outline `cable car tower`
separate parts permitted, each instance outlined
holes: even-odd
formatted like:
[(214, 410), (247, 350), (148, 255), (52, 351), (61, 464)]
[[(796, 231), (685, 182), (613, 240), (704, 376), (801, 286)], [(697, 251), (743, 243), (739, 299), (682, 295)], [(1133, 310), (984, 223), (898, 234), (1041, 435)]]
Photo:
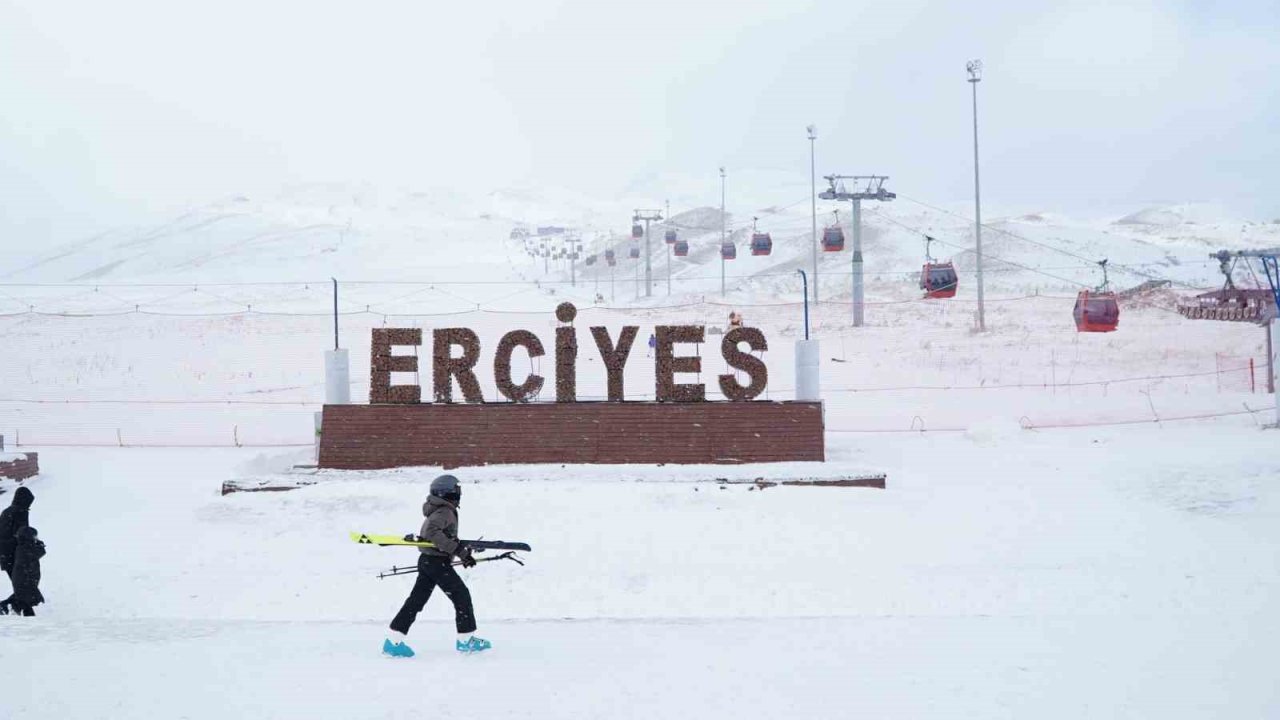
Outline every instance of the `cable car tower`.
[[(649, 226), (651, 221), (660, 222), (664, 219), (661, 211), (654, 209), (636, 209), (633, 213), (633, 238), (638, 238), (641, 229), (638, 223), (643, 220), (645, 224), (641, 234), (645, 240), (645, 297), (652, 297), (652, 280), (650, 234)], [(670, 264), (668, 259), (668, 277), (670, 273)]]
[[(896, 198), (896, 194), (888, 191), (883, 187), (889, 176), (847, 176), (833, 175), (823, 176), (829, 182), (829, 189), (820, 193), (819, 197), (826, 200), (851, 201), (853, 214), (851, 219), (853, 242), (852, 265), (852, 323), (854, 327), (861, 327), (864, 323), (864, 288), (861, 222), (861, 204), (863, 200), (887, 202)], [(845, 181), (849, 181), (853, 188), (852, 193), (846, 189)]]
[[(1223, 292), (1234, 290), (1227, 261), (1232, 258), (1258, 259), (1262, 266), (1270, 291), (1270, 298), (1274, 303), (1275, 307), (1268, 310), (1259, 320), (1268, 322), (1268, 361), (1271, 366), (1271, 384), (1274, 389), (1280, 389), (1280, 380), (1277, 376), (1280, 364), (1276, 362), (1275, 350), (1272, 343), (1280, 318), (1280, 247), (1262, 250), (1230, 251), (1223, 250), (1212, 256), (1219, 260), (1228, 278), (1228, 286)], [(1267, 427), (1280, 429), (1280, 393), (1276, 393), (1276, 423)], [(1234, 318), (1235, 313), (1245, 314), (1243, 309), (1233, 311), (1228, 309), (1228, 317)]]

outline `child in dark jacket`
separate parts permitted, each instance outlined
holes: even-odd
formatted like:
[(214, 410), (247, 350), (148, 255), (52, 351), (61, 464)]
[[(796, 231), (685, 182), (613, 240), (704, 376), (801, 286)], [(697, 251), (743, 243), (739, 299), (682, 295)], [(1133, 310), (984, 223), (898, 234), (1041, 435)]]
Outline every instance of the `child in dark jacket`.
[(408, 631), (437, 586), (454, 604), (457, 636), (456, 651), (464, 653), (480, 652), (491, 648), (490, 641), (474, 636), (477, 625), (471, 597), (468, 588), (453, 568), (452, 559), (455, 555), (464, 567), (473, 567), (476, 563), (471, 551), (458, 537), (458, 513), (462, 492), (458, 479), (452, 475), (442, 475), (433, 480), (423, 512), (425, 518), (418, 538), (432, 543), (432, 547), (420, 547), (418, 577), (408, 597), (390, 625), (390, 631), (383, 645), (383, 653), (393, 657), (412, 657), (414, 653), (405, 642)]
[(18, 533), (11, 576), (14, 588), (14, 595), (0, 603), (0, 614), (7, 614), (11, 606), (14, 613), (27, 617), (35, 616), (33, 607), (44, 602), (44, 598), (39, 589), (41, 577), (40, 559), (46, 554), (45, 544), (38, 538), (37, 530), (33, 527), (28, 526), (21, 529)]

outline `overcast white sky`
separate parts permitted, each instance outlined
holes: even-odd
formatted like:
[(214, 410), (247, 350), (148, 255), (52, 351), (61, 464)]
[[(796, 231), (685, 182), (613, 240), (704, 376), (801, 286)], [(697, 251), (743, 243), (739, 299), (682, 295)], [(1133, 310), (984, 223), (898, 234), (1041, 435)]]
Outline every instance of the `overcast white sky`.
[(0, 2), (0, 229), (5, 241), (61, 242), (115, 224), (152, 220), (181, 206), (313, 180), (485, 189), (510, 183), (550, 183), (608, 197), (648, 176), (706, 174), (709, 205), (718, 195), (717, 165), (807, 174), (806, 123), (819, 125), (818, 170), (889, 173), (900, 193), (937, 202), (961, 201), (972, 194), (970, 95), (963, 64), (979, 56), (987, 68), (979, 89), (984, 200), (1055, 211), (1217, 199), (1261, 220), (1280, 216), (1280, 2), (1069, 2), (943, 3), (918, 0), (610, 3), (597, 0), (369, 3), (268, 0), (71, 2)]

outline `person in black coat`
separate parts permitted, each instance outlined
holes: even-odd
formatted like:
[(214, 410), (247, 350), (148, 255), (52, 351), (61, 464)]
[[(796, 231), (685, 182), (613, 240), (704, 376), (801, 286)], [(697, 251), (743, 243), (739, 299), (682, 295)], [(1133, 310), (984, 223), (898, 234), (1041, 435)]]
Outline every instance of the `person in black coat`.
[(11, 505), (0, 513), (0, 571), (11, 574), (14, 561), (18, 531), (29, 525), (29, 509), (34, 500), (34, 496), (30, 489), (24, 486), (17, 489), (14, 495)]
[(45, 545), (39, 538), (35, 527), (28, 526), (19, 531), (15, 551), (15, 557), (11, 576), (14, 587), (14, 594), (0, 604), (0, 613), (7, 613), (7, 609), (11, 606), (14, 613), (28, 617), (34, 616), (33, 607), (44, 602), (44, 598), (39, 589), (41, 577), (40, 560), (46, 553)]
[[(24, 486), (17, 489), (9, 507), (0, 512), (0, 570), (8, 575), (11, 582), (14, 582), (14, 567), (17, 545), (17, 536), (20, 530), (29, 525), (29, 509), (35, 498), (30, 489)], [(7, 614), (14, 595), (0, 603), (0, 614)]]

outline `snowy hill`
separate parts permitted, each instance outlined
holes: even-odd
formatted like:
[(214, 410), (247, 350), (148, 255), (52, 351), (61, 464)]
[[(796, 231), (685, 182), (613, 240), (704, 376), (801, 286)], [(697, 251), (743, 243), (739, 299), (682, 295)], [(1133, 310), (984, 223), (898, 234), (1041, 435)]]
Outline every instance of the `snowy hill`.
[[(631, 212), (636, 206), (663, 207), (653, 191), (622, 199), (601, 200), (554, 188), (514, 188), (480, 191), (455, 189), (382, 191), (366, 186), (314, 185), (286, 189), (272, 198), (233, 197), (191, 210), (156, 226), (117, 229), (55, 249), (28, 248), (0, 268), (2, 283), (235, 283), (339, 279), (451, 281), (568, 281), (568, 259), (544, 265), (509, 238), (512, 227), (563, 226), (582, 239), (585, 256), (614, 248), (620, 259), (614, 278), (636, 271), (629, 261)], [(993, 292), (1024, 292), (1030, 288), (1063, 289), (1102, 282), (1094, 262), (1108, 257), (1116, 287), (1128, 287), (1156, 277), (1194, 286), (1214, 286), (1221, 281), (1207, 254), (1222, 247), (1267, 247), (1280, 244), (1280, 225), (1228, 219), (1215, 208), (1179, 206), (1147, 209), (1108, 221), (1080, 221), (1044, 212), (991, 218), (984, 239), (986, 281)], [(807, 190), (793, 181), (769, 184), (761, 174), (731, 199), (726, 225), (740, 252), (725, 268), (727, 289), (741, 301), (799, 297), (795, 268), (812, 269), (811, 221)], [(910, 296), (924, 255), (923, 234), (935, 236), (934, 257), (954, 260), (962, 274), (961, 293), (972, 290), (975, 261), (969, 209), (953, 211), (902, 197), (894, 203), (864, 205), (864, 247), (869, 297), (890, 301)], [(689, 257), (671, 259), (674, 294), (700, 296), (720, 292), (720, 211), (699, 198), (691, 181), (661, 178), (676, 191), (670, 224), (692, 245)], [(822, 299), (847, 295), (849, 253), (820, 253), (820, 286), (832, 288)], [(771, 257), (751, 257), (747, 244), (753, 217), (775, 242)], [(668, 224), (656, 225), (651, 259), (664, 296), (668, 248), (660, 239)], [(818, 229), (831, 223), (837, 209), (849, 243), (852, 237), (847, 204), (821, 202)], [(594, 282), (610, 275), (603, 262), (589, 268), (580, 263), (574, 275)], [(624, 293), (615, 303), (634, 301)]]

